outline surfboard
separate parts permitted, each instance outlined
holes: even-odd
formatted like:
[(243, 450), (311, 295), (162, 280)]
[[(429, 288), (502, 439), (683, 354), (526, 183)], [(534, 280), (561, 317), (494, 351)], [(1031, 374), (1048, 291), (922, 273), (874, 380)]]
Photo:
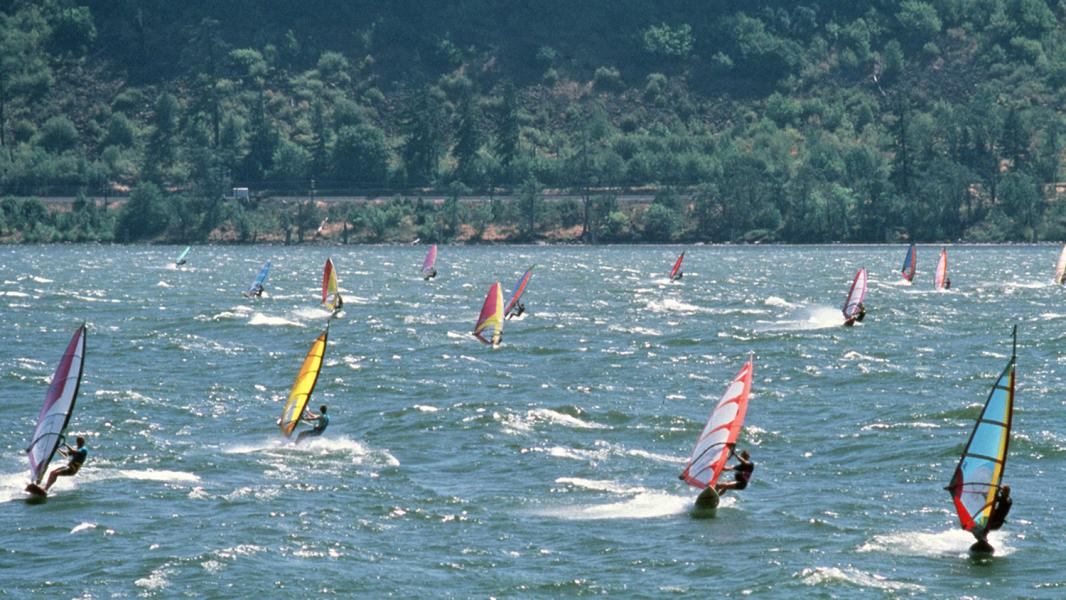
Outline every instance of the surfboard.
[(695, 518), (715, 518), (720, 501), (720, 496), (713, 486), (705, 489), (697, 497), (693, 508), (692, 515)]
[(47, 491), (46, 491), (35, 483), (31, 483), (26, 486), (25, 491), (29, 493), (31, 497), (38, 498), (46, 498), (48, 495)]

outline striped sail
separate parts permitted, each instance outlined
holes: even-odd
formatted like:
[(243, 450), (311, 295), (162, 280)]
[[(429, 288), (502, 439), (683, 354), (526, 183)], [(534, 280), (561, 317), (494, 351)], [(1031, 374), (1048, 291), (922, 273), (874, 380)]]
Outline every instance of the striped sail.
[(253, 283), (245, 293), (248, 295), (254, 295), (265, 282), (269, 274), (271, 264), (269, 261), (264, 264)]
[(63, 436), (74, 408), (83, 371), (87, 330), (84, 323), (73, 335), (54, 373), (43, 405), (38, 417), (38, 422), (26, 451), (28, 456), (31, 478), (34, 484), (40, 483), (58, 447), (64, 440)]
[(336, 274), (333, 262), (331, 258), (328, 257), (324, 267), (322, 285), (322, 303), (326, 305), (329, 310), (336, 310), (338, 295), (338, 286)]
[(682, 252), (677, 259), (670, 273), (670, 279), (672, 280), (677, 279), (679, 274), (681, 265), (685, 255), (685, 252)]
[[(473, 333), (483, 343), (497, 346), (500, 342), (503, 325), (503, 299), (500, 285), (498, 281), (490, 287)], [(485, 337), (487, 332), (490, 337)]]
[(944, 289), (944, 285), (947, 274), (947, 256), (946, 249), (942, 249), (937, 263), (934, 280), (935, 289)]
[(437, 245), (433, 244), (429, 249), (423, 263), (421, 272), (424, 277), (428, 277), (433, 272), (437, 256)]
[[(967, 443), (950, 483), (945, 489), (951, 493), (962, 528), (979, 536), (987, 532), (988, 521), (992, 511), (995, 497), (1000, 487), (1009, 445), (1014, 400), (1016, 353), (1012, 352), (1009, 362), (996, 381)], [(1015, 346), (1017, 326), (1014, 330)]]
[(1059, 256), (1056, 267), (1055, 282), (1059, 284), (1063, 284), (1066, 277), (1066, 244), (1064, 244)]
[(916, 245), (911, 244), (904, 261), (901, 271), (902, 277), (909, 282), (913, 280), (916, 268)]
[(510, 315), (514, 309), (522, 295), (532, 275), (532, 271), (535, 265), (529, 268), (517, 282), (510, 294), (509, 299), (503, 312), (506, 315)]
[(681, 477), (691, 486), (703, 489), (715, 485), (730, 455), (730, 451), (738, 436), (744, 421), (751, 387), (753, 372), (753, 360), (749, 359), (734, 378), (714, 409), (700, 435)]
[(282, 434), (289, 438), (299, 422), (309, 401), (318, 379), (326, 350), (329, 330), (328, 324), (326, 328), (318, 337), (312, 345), (306, 357), (291, 389), (282, 413), (279, 423)]
[(855, 317), (860, 313), (859, 305), (864, 301), (867, 290), (867, 269), (864, 267), (858, 270), (843, 307), (843, 312), (845, 319), (850, 319)]

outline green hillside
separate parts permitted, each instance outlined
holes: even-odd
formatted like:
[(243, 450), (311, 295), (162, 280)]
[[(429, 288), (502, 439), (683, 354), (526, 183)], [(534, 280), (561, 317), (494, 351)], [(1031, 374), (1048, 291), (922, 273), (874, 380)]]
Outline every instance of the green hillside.
[[(422, 240), (743, 241), (833, 242), (1066, 239), (1062, 178), (1066, 124), (1066, 3), (1042, 0), (768, 1), (391, 1), (219, 2), (215, 1), (0, 1), (0, 238), (8, 241), (301, 240), (324, 236), (342, 241)], [(279, 202), (270, 198), (371, 196), (375, 202)], [(228, 198), (234, 186), (252, 190), (249, 200)], [(52, 196), (80, 198), (72, 204), (37, 201)], [(619, 202), (623, 190), (643, 200)]]

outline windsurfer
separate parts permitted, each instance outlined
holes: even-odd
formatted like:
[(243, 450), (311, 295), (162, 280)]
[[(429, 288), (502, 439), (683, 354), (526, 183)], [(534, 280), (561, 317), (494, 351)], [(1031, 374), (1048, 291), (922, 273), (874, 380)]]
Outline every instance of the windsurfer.
[(978, 540), (970, 547), (970, 551), (974, 553), (983, 553), (990, 554), (994, 552), (994, 547), (988, 542), (987, 538), (988, 532), (1000, 529), (1004, 524), (1006, 516), (1010, 512), (1012, 505), (1012, 500), (1010, 494), (1010, 486), (1004, 484), (997, 493), (993, 502), (993, 507), (988, 519), (986, 528), (978, 532), (972, 532)]
[(338, 292), (336, 295), (336, 302), (334, 306), (333, 313), (336, 314), (342, 310), (343, 306), (343, 301), (341, 296)]
[(680, 272), (680, 271), (672, 278), (675, 280), (680, 280), (683, 276), (683, 272)]
[(264, 291), (264, 285), (256, 283), (253, 290), (252, 295), (256, 297), (261, 297)]
[(509, 319), (520, 316), (525, 313), (525, 308), (523, 303), (519, 302), (516, 307), (507, 317)]
[(437, 270), (434, 268), (430, 270), (430, 272), (425, 274), (424, 276), (424, 280), (426, 281), (437, 276)]
[(320, 411), (317, 415), (307, 408), (301, 418), (306, 421), (314, 421), (316, 425), (311, 429), (302, 431), (295, 440), (296, 445), (300, 443), (305, 439), (312, 437), (317, 437), (323, 434), (329, 424), (329, 418), (326, 405), (320, 405)]
[(864, 304), (860, 303), (858, 305), (858, 312), (852, 317), (847, 318), (844, 323), (844, 326), (850, 327), (854, 325), (855, 322), (862, 322), (865, 317), (866, 312), (865, 309)]
[(943, 285), (944, 290), (945, 289), (950, 289), (951, 285), (951, 281), (950, 278), (945, 277)]
[(50, 472), (47, 482), (43, 489), (47, 492), (59, 476), (73, 476), (77, 474), (85, 462), (87, 458), (88, 451), (85, 447), (85, 439), (80, 436), (76, 438), (76, 449), (64, 444), (64, 447), (59, 449), (60, 454), (69, 458), (68, 466), (57, 468)]
[(752, 475), (755, 465), (750, 459), (749, 453), (745, 450), (741, 451), (738, 456), (735, 451), (735, 447), (731, 447), (730, 452), (730, 457), (737, 458), (738, 464), (731, 466), (726, 466), (721, 470), (726, 471), (734, 471), (734, 480), (730, 482), (724, 482), (716, 484), (715, 491), (720, 495), (728, 490), (742, 490), (746, 488)]

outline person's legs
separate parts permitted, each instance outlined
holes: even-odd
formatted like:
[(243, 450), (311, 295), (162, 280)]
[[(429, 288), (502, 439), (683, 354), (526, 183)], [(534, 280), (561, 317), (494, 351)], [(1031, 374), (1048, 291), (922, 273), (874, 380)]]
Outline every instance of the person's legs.
[(59, 476), (71, 476), (77, 473), (77, 469), (72, 469), (70, 466), (57, 468), (50, 472), (48, 480), (43, 489), (47, 492)]

